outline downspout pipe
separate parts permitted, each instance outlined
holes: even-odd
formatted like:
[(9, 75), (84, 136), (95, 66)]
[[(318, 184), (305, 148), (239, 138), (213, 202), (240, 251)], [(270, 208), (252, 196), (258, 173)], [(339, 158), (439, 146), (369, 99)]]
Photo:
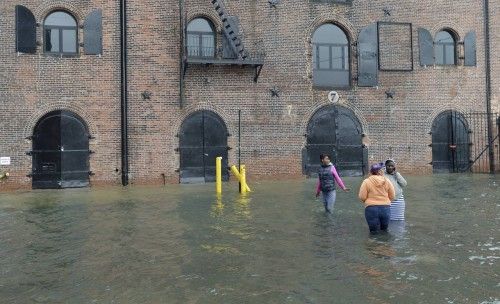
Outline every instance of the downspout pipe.
[(129, 182), (129, 170), (128, 147), (128, 84), (127, 77), (128, 73), (127, 68), (127, 0), (120, 0), (120, 57), (120, 72), (121, 94), (121, 168), (122, 166), (121, 175), (122, 185), (127, 186)]
[(489, 0), (483, 0), (484, 28), (485, 57), (485, 71), (486, 93), (486, 100), (487, 122), (487, 129), (489, 160), (489, 170), (492, 175), (495, 171), (495, 163), (493, 141), (493, 134), (492, 130), (493, 126), (492, 117), (491, 100), (492, 96), (491, 85), (491, 61), (490, 38), (489, 11)]
[(179, 69), (180, 67), (179, 76), (179, 106), (182, 110), (183, 107), (185, 91), (184, 84), (184, 78), (186, 69), (185, 54), (186, 54), (185, 49), (185, 39), (186, 41), (185, 32), (185, 21), (184, 0), (178, 0), (179, 10), (179, 28), (180, 46), (179, 53), (180, 51), (179, 58), (180, 64)]

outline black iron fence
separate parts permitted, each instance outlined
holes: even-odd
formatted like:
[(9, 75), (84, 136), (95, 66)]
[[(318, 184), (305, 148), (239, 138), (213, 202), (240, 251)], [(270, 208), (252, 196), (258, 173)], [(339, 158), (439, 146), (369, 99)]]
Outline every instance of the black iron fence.
[[(490, 173), (490, 163), (493, 162), (493, 167), (496, 171), (500, 171), (500, 117), (498, 113), (492, 113), (490, 119), (488, 119), (488, 113), (480, 112), (471, 112), (466, 115), (470, 136), (470, 163), (466, 171), (471, 171), (477, 173)], [(488, 123), (491, 123), (492, 136), (489, 139), (488, 132)], [(492, 147), (493, 157), (490, 157), (490, 146)]]

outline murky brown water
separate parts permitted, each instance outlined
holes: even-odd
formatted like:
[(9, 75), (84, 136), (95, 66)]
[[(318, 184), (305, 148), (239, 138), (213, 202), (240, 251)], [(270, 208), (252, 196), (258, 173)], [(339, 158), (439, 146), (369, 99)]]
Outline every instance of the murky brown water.
[(483, 175), (438, 175), (429, 177), (408, 177), (409, 187), (405, 193), (407, 204), (406, 226), (393, 225), (389, 236), (369, 237), (362, 206), (355, 197), (361, 179), (345, 178), (354, 191), (350, 193), (339, 193), (333, 216), (325, 216), (320, 202), (314, 199), (314, 181), (250, 183), (254, 192), (242, 199), (237, 192), (235, 184), (224, 184), (224, 195), (220, 201), (214, 196), (214, 185), (173, 185), (162, 188), (145, 187), (43, 191), (0, 195), (0, 303), (315, 303), (500, 303), (500, 178)]

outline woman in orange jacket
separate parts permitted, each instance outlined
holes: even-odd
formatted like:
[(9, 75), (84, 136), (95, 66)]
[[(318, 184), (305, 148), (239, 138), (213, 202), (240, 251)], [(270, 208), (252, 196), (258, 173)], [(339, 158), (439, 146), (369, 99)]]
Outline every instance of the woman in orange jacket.
[(375, 234), (380, 230), (387, 231), (390, 218), (390, 205), (395, 197), (395, 190), (390, 180), (383, 176), (383, 163), (378, 163), (371, 166), (370, 171), (371, 175), (363, 181), (359, 191), (359, 199), (365, 204), (365, 217), (371, 234)]

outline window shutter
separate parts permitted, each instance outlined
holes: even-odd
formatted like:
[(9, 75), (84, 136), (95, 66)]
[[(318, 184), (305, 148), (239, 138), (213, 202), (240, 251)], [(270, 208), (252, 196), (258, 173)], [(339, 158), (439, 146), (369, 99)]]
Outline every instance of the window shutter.
[(84, 24), (84, 50), (85, 54), (92, 55), (98, 55), (102, 54), (102, 10), (98, 9), (91, 12), (87, 17)]
[(476, 52), (476, 34), (473, 30), (472, 32), (467, 33), (464, 39), (464, 55), (465, 59), (464, 62), (464, 66), (475, 66), (477, 65)]
[(372, 24), (362, 29), (359, 35), (358, 42), (358, 86), (369, 87), (373, 87), (378, 85), (378, 43), (377, 24)]
[(434, 63), (434, 42), (432, 36), (429, 31), (423, 28), (419, 28), (418, 30), (419, 44), (419, 49), (420, 65), (422, 66), (426, 66), (433, 65)]
[(29, 53), (36, 53), (36, 21), (34, 16), (31, 11), (27, 8), (18, 4), (15, 8), (16, 14), (16, 52)]
[[(223, 58), (228, 59), (234, 59), (238, 58), (238, 56), (234, 51), (232, 48), (227, 36), (223, 34), (222, 39), (222, 52)], [(237, 37), (238, 35), (239, 37), (239, 21), (237, 17), (235, 16), (228, 16), (228, 22), (234, 31)]]

